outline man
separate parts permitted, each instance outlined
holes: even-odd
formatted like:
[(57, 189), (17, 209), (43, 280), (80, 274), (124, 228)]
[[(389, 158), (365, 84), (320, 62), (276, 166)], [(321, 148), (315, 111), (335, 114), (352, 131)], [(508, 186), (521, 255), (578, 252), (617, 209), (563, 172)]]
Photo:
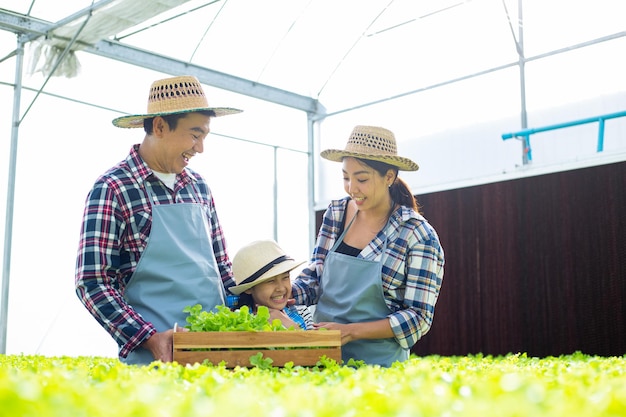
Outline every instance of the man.
[(123, 128), (144, 128), (145, 135), (141, 144), (134, 145), (126, 158), (97, 179), (86, 201), (78, 251), (75, 282), (77, 295), (86, 308), (118, 344), (120, 360), (130, 364), (147, 364), (155, 360), (172, 361), (173, 325), (185, 322), (184, 306), (199, 304), (209, 310), (224, 302), (225, 290), (234, 284), (229, 257), (211, 192), (203, 177), (188, 167), (189, 160), (204, 149), (204, 139), (209, 135), (211, 118), (242, 112), (238, 109), (209, 107), (201, 83), (193, 76), (180, 76), (156, 81), (151, 86), (146, 114), (119, 117), (112, 121), (115, 126)]

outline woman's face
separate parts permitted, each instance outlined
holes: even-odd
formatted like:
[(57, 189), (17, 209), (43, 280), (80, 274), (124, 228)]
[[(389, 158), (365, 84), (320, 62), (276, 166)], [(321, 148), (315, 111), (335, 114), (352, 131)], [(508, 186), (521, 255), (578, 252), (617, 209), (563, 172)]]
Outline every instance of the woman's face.
[(269, 307), (267, 308), (282, 310), (286, 305), (288, 300), (291, 296), (291, 282), (289, 272), (285, 272), (255, 286), (244, 292), (251, 294), (251, 295), (256, 305), (261, 305)]
[(343, 175), (344, 189), (352, 198), (356, 204), (359, 210), (370, 210), (388, 206), (390, 200), (389, 185), (393, 182), (394, 174), (390, 169), (385, 176), (381, 176), (377, 171), (360, 161), (351, 157), (347, 157), (343, 159)]

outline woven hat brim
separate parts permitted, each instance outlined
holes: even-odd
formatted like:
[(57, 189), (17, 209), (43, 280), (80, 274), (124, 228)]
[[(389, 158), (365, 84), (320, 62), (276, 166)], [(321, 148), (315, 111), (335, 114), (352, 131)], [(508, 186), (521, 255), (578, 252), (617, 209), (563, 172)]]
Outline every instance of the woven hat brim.
[(292, 270), (305, 263), (305, 261), (288, 260), (280, 263), (273, 268), (269, 270), (254, 281), (246, 284), (238, 285), (229, 288), (228, 290), (233, 294), (238, 295), (249, 289), (274, 277), (283, 273), (288, 272)]
[(417, 171), (419, 168), (418, 164), (408, 158), (392, 155), (380, 155), (366, 154), (334, 149), (329, 149), (321, 152), (320, 156), (325, 159), (336, 162), (342, 162), (344, 157), (351, 157), (382, 162), (383, 162), (396, 167), (400, 170), (407, 171)]
[(173, 114), (190, 113), (204, 111), (213, 111), (217, 117), (233, 114), (241, 113), (243, 110), (225, 107), (210, 107), (208, 108), (196, 108), (167, 112), (163, 112), (151, 114), (133, 115), (124, 116), (116, 118), (112, 122), (116, 127), (125, 128), (143, 128), (143, 123), (144, 119)]

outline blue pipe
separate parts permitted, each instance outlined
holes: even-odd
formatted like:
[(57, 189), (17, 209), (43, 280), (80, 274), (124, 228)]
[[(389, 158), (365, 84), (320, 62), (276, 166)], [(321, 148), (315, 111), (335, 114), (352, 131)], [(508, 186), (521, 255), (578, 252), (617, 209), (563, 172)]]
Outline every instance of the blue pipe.
[(599, 122), (598, 137), (597, 152), (601, 152), (603, 150), (604, 134), (605, 123), (605, 119), (600, 119)]
[(605, 122), (607, 120), (626, 116), (626, 111), (614, 113), (577, 120), (543, 127), (527, 129), (516, 132), (502, 134), (501, 136), (503, 140), (518, 138), (524, 140), (524, 151), (527, 155), (529, 162), (532, 158), (531, 156), (530, 135), (537, 133), (564, 128), (597, 122), (599, 123), (597, 152), (603, 151), (604, 140)]

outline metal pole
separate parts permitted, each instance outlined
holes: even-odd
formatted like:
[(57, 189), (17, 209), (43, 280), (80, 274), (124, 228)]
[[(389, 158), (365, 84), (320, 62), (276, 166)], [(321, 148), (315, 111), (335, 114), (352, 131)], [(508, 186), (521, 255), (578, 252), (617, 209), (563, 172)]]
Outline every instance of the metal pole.
[(278, 147), (273, 147), (273, 210), (273, 236), (274, 240), (278, 242), (278, 179)]
[[(519, 59), (520, 81), (521, 113), (521, 125), (522, 129), (526, 129), (528, 126), (526, 102), (525, 71), (524, 35), (523, 26), (523, 6), (522, 4), (523, 0), (518, 0), (518, 49)], [(522, 150), (522, 156), (523, 164), (525, 165), (530, 163), (532, 157), (530, 152), (530, 142), (527, 140), (521, 140)]]
[(308, 142), (308, 174), (307, 172), (308, 194), (309, 220), (309, 253), (312, 253), (315, 246), (315, 242), (317, 233), (316, 223), (315, 200), (315, 170), (314, 166), (315, 158), (314, 154), (315, 146), (315, 122), (313, 119), (311, 113), (307, 118)]
[(8, 182), (7, 193), (6, 214), (3, 263), (2, 286), (2, 291), (0, 305), (0, 353), (5, 355), (7, 342), (8, 307), (9, 293), (10, 271), (13, 215), (15, 188), (15, 179), (17, 156), (18, 135), (20, 120), (20, 105), (22, 82), (22, 77), (24, 54), (24, 43), (22, 39), (22, 35), (18, 35), (16, 54), (16, 64), (12, 124)]

